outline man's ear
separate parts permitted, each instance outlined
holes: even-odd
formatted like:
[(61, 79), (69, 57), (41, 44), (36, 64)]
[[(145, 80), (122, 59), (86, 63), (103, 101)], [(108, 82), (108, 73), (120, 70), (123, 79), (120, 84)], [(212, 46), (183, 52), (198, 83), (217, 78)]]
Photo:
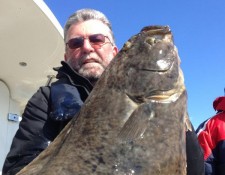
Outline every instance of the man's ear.
[(113, 52), (113, 56), (115, 57), (119, 51), (117, 47), (115, 46), (114, 45)]
[(65, 62), (66, 62), (68, 58), (65, 52), (64, 54), (64, 58)]

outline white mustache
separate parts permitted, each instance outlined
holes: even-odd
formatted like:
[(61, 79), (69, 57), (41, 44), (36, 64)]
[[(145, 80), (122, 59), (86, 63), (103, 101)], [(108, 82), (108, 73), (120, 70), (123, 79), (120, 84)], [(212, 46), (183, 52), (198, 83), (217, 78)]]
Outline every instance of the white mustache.
[(85, 55), (81, 57), (80, 60), (80, 65), (82, 65), (88, 62), (94, 62), (101, 63), (102, 62), (100, 58), (96, 56), (86, 55)]

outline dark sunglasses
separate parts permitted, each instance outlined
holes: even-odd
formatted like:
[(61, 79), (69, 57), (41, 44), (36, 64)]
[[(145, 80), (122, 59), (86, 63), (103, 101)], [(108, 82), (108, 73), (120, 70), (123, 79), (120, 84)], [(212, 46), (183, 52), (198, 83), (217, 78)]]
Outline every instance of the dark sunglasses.
[[(76, 49), (82, 47), (84, 44), (84, 39), (88, 38), (89, 41), (92, 46), (92, 47), (96, 48), (100, 48), (103, 45), (107, 43), (111, 43), (112, 44), (108, 36), (104, 36), (103, 34), (95, 34), (91, 35), (87, 37), (78, 37), (70, 39), (66, 44), (67, 45), (68, 45), (70, 49)], [(109, 42), (105, 42), (105, 38), (108, 38)]]

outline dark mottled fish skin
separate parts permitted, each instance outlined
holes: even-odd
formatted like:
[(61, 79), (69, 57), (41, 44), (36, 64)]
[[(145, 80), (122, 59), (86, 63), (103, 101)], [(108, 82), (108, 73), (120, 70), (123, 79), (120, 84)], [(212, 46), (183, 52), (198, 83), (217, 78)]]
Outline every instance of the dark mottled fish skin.
[(186, 169), (185, 130), (189, 128), (186, 107), (186, 92), (183, 80), (183, 76), (180, 66), (180, 60), (175, 46), (173, 42), (172, 34), (168, 26), (149, 26), (142, 29), (141, 32), (131, 38), (124, 46), (105, 71), (77, 116), (77, 120), (73, 119), (47, 149), (36, 158), (33, 162), (18, 173), (20, 175), (107, 175), (186, 175)]

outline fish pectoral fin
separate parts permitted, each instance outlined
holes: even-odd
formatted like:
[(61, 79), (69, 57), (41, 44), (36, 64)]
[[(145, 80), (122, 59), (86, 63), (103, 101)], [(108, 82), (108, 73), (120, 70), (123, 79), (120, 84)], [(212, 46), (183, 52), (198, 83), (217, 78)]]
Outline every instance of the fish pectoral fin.
[(142, 138), (144, 135), (145, 131), (149, 125), (150, 120), (154, 117), (154, 112), (151, 108), (151, 104), (144, 104), (139, 107), (134, 111), (121, 129), (118, 135), (118, 138), (123, 142), (128, 142), (136, 140)]

